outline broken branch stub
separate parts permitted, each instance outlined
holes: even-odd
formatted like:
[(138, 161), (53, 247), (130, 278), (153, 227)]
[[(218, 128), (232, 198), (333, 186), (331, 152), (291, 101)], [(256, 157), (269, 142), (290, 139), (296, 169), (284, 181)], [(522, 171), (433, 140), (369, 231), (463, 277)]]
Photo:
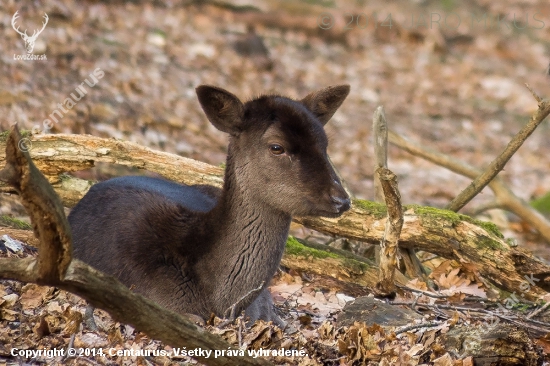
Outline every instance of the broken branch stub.
[[(23, 140), (16, 124), (12, 128), (6, 144), (6, 165), (0, 173), (0, 180), (7, 182), (15, 188), (21, 196), (23, 205), (30, 216), (35, 236), (40, 238), (39, 252), (36, 269), (37, 282), (53, 284), (63, 279), (72, 258), (71, 231), (63, 210), (61, 200), (52, 187), (36, 167), (32, 161), (26, 149), (21, 149)], [(52, 230), (54, 226), (58, 230)]]
[(380, 270), (379, 281), (376, 285), (380, 295), (389, 296), (393, 296), (395, 292), (394, 275), (397, 264), (397, 258), (398, 243), (403, 223), (403, 211), (401, 203), (401, 197), (398, 189), (396, 175), (388, 169), (384, 168), (379, 168), (376, 172), (380, 179), (381, 186), (384, 194), (388, 213), (388, 218), (385, 224), (384, 236), (380, 243)]

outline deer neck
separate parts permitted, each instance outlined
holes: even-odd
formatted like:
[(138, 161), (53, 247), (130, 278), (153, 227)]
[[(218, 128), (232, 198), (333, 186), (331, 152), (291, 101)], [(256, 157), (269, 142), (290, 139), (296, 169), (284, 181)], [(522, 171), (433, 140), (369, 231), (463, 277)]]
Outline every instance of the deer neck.
[(283, 254), (291, 220), (289, 215), (260, 202), (251, 197), (247, 185), (246, 163), (239, 166), (229, 158), (226, 167), (223, 193), (217, 206), (213, 209), (211, 218), (216, 221), (211, 224), (218, 226), (215, 242), (216, 249), (210, 256), (211, 270), (216, 273), (216, 288), (212, 291), (225, 299), (225, 303), (234, 304), (253, 289), (267, 286), (275, 273)]

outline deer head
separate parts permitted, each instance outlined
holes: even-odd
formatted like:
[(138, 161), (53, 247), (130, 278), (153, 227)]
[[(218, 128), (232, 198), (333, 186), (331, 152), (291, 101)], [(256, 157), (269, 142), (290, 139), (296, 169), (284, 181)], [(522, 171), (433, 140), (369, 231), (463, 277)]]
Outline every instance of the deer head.
[(16, 11), (16, 12), (12, 18), (12, 26), (15, 31), (20, 34), (25, 43), (25, 47), (27, 51), (27, 53), (32, 53), (33, 50), (35, 45), (35, 42), (39, 34), (43, 31), (47, 24), (49, 19), (47, 14), (44, 15), (45, 22), (43, 22), (43, 27), (39, 31), (35, 30), (32, 36), (28, 36), (26, 32), (28, 31), (23, 32), (19, 31), (19, 27), (16, 28), (16, 20), (18, 17), (18, 11)]

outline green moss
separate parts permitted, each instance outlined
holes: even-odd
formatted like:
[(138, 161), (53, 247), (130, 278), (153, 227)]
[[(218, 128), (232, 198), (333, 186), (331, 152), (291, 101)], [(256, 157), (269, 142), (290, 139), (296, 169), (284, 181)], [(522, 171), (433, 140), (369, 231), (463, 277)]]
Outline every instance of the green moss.
[(4, 132), (0, 132), (0, 142), (5, 142), (10, 131), (2, 131)]
[(293, 237), (289, 236), (287, 240), (285, 252), (290, 255), (308, 256), (312, 256), (316, 258), (340, 258), (338, 255), (324, 251), (312, 248), (306, 247)]
[(498, 242), (486, 236), (477, 236), (477, 238), (475, 242), (477, 247), (477, 248), (482, 249), (501, 250), (502, 249), (502, 245)]
[(24, 230), (31, 230), (32, 226), (29, 224), (21, 220), (5, 215), (0, 215), (0, 226), (5, 226), (17, 229)]
[(355, 199), (353, 201), (353, 205), (359, 207), (364, 210), (369, 212), (371, 214), (377, 219), (381, 219), (387, 216), (387, 209), (386, 205), (379, 203), (365, 200)]
[(408, 209), (413, 209), (417, 214), (421, 215), (425, 218), (433, 217), (439, 219), (444, 219), (448, 221), (453, 225), (456, 225), (462, 221), (468, 222), (480, 227), (499, 238), (503, 239), (504, 237), (498, 228), (494, 223), (475, 219), (469, 216), (461, 214), (456, 213), (452, 211), (425, 206), (415, 205), (406, 205), (404, 208), (405, 212)]
[[(448, 210), (414, 204), (412, 204), (403, 206), (403, 210), (413, 209), (417, 214), (428, 220), (433, 217), (433, 218), (438, 220), (445, 219), (453, 225), (458, 225), (461, 221), (465, 221), (481, 227), (488, 232), (499, 238), (504, 238), (504, 237), (496, 225), (490, 222), (478, 220), (466, 215), (456, 213)], [(387, 210), (386, 205), (365, 200), (357, 200), (359, 199), (353, 201), (353, 205), (365, 210), (374, 215), (376, 219), (381, 219), (387, 216)]]
[(472, 222), (473, 223), (481, 227), (494, 235), (499, 238), (504, 239), (504, 235), (501, 232), (497, 225), (491, 222), (479, 220), (471, 218)]
[(512, 309), (523, 312), (530, 310), (531, 306), (530, 304), (523, 303), (519, 302), (512, 304)]
[(369, 266), (368, 264), (360, 262), (356, 260), (345, 258), (342, 263), (344, 267), (354, 273), (364, 273), (368, 270)]
[[(0, 142), (6, 143), (4, 142), (6, 142), (10, 132), (12, 131), (8, 130), (6, 131), (0, 132)], [(20, 133), (22, 137), (28, 137), (32, 135), (32, 132), (29, 130), (20, 130)]]
[[(412, 204), (403, 206), (403, 210), (406, 211), (411, 209), (422, 218), (424, 224), (429, 225), (433, 222), (433, 225), (441, 225), (441, 220), (447, 221), (450, 225), (454, 226), (464, 221), (471, 223), (482, 228), (489, 233), (500, 239), (504, 239), (503, 235), (494, 223), (485, 221), (478, 220), (466, 215), (456, 213), (448, 210)], [(354, 200), (353, 205), (362, 209), (373, 215), (377, 219), (381, 219), (387, 216), (387, 210), (385, 205), (365, 200)], [(490, 237), (485, 236), (480, 238), (480, 247), (488, 247), (494, 249), (502, 249), (500, 243)]]
[(344, 267), (350, 270), (355, 273), (363, 273), (369, 269), (369, 265), (350, 258), (345, 258), (334, 253), (329, 252), (308, 247), (302, 244), (292, 236), (289, 236), (287, 240), (285, 252), (287, 255), (291, 255), (307, 257), (312, 257), (321, 259), (330, 258), (336, 259), (340, 261)]

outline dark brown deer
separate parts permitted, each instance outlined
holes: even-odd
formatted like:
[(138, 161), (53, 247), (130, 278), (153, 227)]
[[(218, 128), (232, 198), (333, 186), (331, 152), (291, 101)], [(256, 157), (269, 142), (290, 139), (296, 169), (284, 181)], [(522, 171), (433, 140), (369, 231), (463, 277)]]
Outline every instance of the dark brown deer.
[(349, 85), (329, 87), (310, 94), (300, 101), (276, 95), (262, 96), (243, 104), (235, 95), (211, 85), (197, 87), (198, 99), (209, 121), (218, 129), (230, 135), (223, 190), (203, 185), (187, 186), (160, 179), (136, 176), (116, 178), (94, 185), (68, 216), (73, 235), (75, 257), (117, 278), (126, 285), (167, 308), (180, 313), (191, 313), (207, 318), (213, 313), (224, 317), (230, 308), (238, 313), (243, 309), (252, 321), (258, 319), (282, 321), (274, 314), (272, 300), (267, 288), (281, 261), (292, 215), (337, 217), (350, 208), (350, 201), (327, 157), (327, 138), (323, 128), (349, 93)]

